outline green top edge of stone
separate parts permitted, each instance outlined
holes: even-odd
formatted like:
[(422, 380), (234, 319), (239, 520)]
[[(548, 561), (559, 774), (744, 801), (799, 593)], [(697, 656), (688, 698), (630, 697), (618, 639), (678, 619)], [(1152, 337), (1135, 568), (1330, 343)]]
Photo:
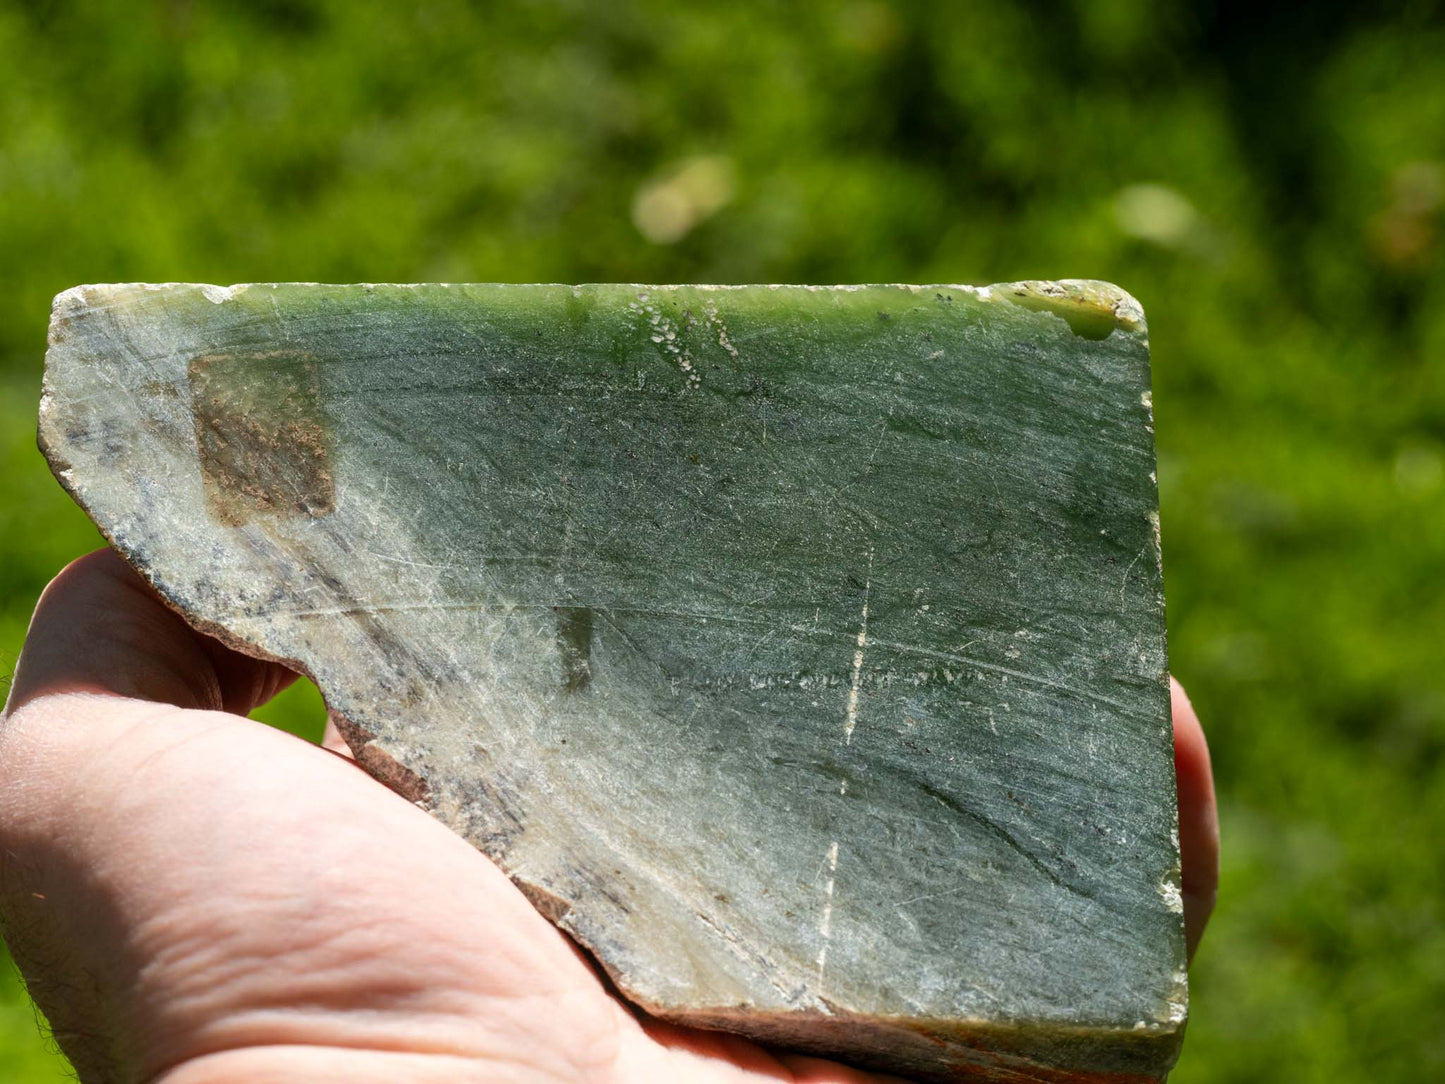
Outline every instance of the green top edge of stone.
[(875, 290), (896, 290), (917, 293), (949, 291), (965, 294), (978, 303), (1006, 302), (1032, 311), (1046, 312), (1063, 320), (1077, 336), (1100, 341), (1116, 330), (1129, 334), (1147, 335), (1147, 323), (1141, 303), (1121, 287), (1102, 280), (1062, 279), (992, 283), (988, 285), (876, 283), (820, 285), (807, 284), (490, 283), (373, 283), (263, 282), (222, 285), (195, 283), (102, 283), (77, 285), (55, 296), (52, 315), (58, 316), (73, 306), (87, 306), (87, 294), (128, 291), (199, 290), (210, 300), (219, 304), (249, 290), (307, 287), (326, 288), (356, 288), (398, 290), (424, 288), (554, 289), (619, 288), (652, 291), (687, 289), (717, 291), (767, 290), (848, 293)]

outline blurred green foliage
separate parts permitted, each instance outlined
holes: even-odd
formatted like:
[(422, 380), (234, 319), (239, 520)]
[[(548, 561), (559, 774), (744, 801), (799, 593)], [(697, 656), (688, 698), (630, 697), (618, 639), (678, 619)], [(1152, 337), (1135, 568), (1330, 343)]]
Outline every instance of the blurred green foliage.
[[(1445, 261), (1445, 10), (1436, 2), (1242, 4), (1091, 0), (1027, 5), (736, 1), (727, 5), (527, 0), (504, 4), (243, 1), (126, 3), (0, 2), (0, 653), (12, 663), (34, 598), (54, 569), (98, 541), (33, 451), (33, 420), (50, 296), (73, 283), (111, 280), (984, 282), (1033, 277), (1095, 277), (1121, 282), (1144, 302), (1151, 324), (1172, 658), (1211, 732), (1226, 843), (1220, 908), (1193, 972), (1192, 1020), (1178, 1082), (1445, 1079), (1445, 847)], [(29, 1082), (59, 1079), (64, 1066), (43, 1048), (18, 983), (8, 979), (0, 999), (0, 1078)], [(314, 734), (321, 709), (305, 689), (272, 712), (272, 719)]]

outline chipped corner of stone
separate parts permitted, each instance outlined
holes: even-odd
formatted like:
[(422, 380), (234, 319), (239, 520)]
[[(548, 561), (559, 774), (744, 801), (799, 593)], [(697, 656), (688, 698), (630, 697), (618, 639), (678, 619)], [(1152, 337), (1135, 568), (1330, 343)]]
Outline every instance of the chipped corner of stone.
[(1054, 281), (1030, 280), (994, 284), (977, 291), (981, 299), (999, 298), (1031, 310), (1048, 312), (1064, 320), (1078, 336), (1093, 339), (1103, 339), (1116, 330), (1142, 337), (1147, 336), (1147, 322), (1143, 308), (1139, 301), (1119, 286), (1100, 280), (1065, 279)]
[(71, 320), (102, 304), (108, 303), (124, 293), (160, 288), (152, 284), (136, 283), (89, 283), (75, 285), (57, 294), (52, 301), (51, 318), (52, 340), (57, 327), (63, 328)]
[(1173, 971), (1168, 988), (1164, 993), (1160, 1001), (1153, 1006), (1149, 1018), (1135, 1023), (1133, 1030), (1147, 1034), (1176, 1046), (1181, 1045), (1188, 1021), (1189, 995), (1188, 972), (1186, 967), (1180, 966)]
[(1099, 280), (1062, 280), (1056, 284), (1076, 296), (1110, 314), (1123, 326), (1130, 330), (1147, 331), (1147, 322), (1142, 304), (1131, 294), (1116, 284)]
[(95, 311), (111, 308), (128, 293), (150, 288), (140, 283), (92, 283), (75, 285), (55, 295), (52, 301), (47, 340), (45, 388), (48, 392), (51, 372), (58, 359), (64, 357), (64, 349), (76, 333), (77, 325)]
[(94, 308), (140, 294), (185, 291), (196, 291), (213, 303), (220, 304), (236, 296), (247, 288), (247, 284), (226, 286), (210, 284), (174, 282), (117, 282), (79, 284), (62, 291), (53, 298), (51, 313), (52, 346), (57, 328), (64, 329), (68, 322)]
[(95, 285), (76, 285), (57, 294), (52, 301), (50, 323), (50, 344), (55, 345), (57, 327), (63, 327), (65, 323), (90, 306), (90, 298), (93, 293), (103, 288)]
[(73, 335), (75, 322), (89, 311), (93, 305), (98, 292), (107, 288), (95, 285), (78, 285), (62, 291), (53, 298), (48, 326), (44, 376), (42, 386), (41, 411), (42, 422), (51, 404), (52, 394), (51, 384), (55, 366), (65, 345)]
[[(1173, 1036), (1180, 1041), (1188, 1021), (1189, 989), (1181, 867), (1176, 861), (1155, 886), (1166, 911), (1175, 919), (1174, 958), (1169, 964), (1169, 973), (1150, 1008), (1148, 1018), (1135, 1024), (1135, 1030), (1145, 1031), (1165, 1038)], [(1174, 839), (1177, 848), (1177, 834)]]

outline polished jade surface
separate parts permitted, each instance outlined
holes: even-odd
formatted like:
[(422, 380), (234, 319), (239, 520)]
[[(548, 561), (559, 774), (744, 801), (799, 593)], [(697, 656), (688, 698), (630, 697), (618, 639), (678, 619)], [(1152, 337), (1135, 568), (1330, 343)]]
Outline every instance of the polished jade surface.
[(1138, 1081), (1163, 1078), (1182, 1040), (1186, 995), (1147, 338), (1142, 310), (1115, 286), (1067, 281), (968, 286), (126, 285), (75, 287), (55, 301), (40, 437), (55, 473), (122, 553), (194, 624), (251, 653), (282, 660), (313, 676), (362, 764), (471, 840), (602, 964), (623, 994), (659, 1017), (734, 1031), (932, 1080)]

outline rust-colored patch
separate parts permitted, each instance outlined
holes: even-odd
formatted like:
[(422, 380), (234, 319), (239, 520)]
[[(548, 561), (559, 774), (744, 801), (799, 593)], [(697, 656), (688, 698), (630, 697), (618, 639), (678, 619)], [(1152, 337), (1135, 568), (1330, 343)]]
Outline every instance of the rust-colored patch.
[[(943, 1063), (952, 1067), (944, 1072), (944, 1079), (992, 1084), (1159, 1084), (1164, 1076), (1122, 1069), (1071, 1069), (1041, 1064), (1021, 1052), (1031, 1031), (1036, 1038), (1047, 1035), (1047, 1027), (1030, 1028), (1022, 1025), (1012, 1029), (1007, 1026), (955, 1026), (943, 1032), (922, 1022), (898, 1023), (901, 1028), (937, 1046)], [(1137, 1032), (1129, 1032), (1121, 1036), (1118, 1046), (1146, 1046), (1160, 1042), (1160, 1038)], [(1052, 1038), (1065, 1046), (1069, 1045), (1068, 1028), (1060, 1028)], [(1075, 1044), (1089, 1042), (1086, 1033), (1080, 1028), (1072, 1037)], [(972, 1052), (960, 1063), (958, 1056), (962, 1049)]]
[(319, 364), (312, 355), (299, 351), (277, 350), (204, 355), (191, 360), (188, 371), (207, 513), (226, 526), (242, 526), (259, 518), (322, 517), (334, 511), (335, 490), (330, 462), (332, 433), (322, 408)]
[(572, 905), (561, 897), (538, 885), (514, 878), (513, 882), (539, 912), (554, 924), (560, 923), (572, 911)]
[(397, 760), (389, 753), (376, 744), (372, 735), (337, 712), (331, 711), (328, 716), (352, 752), (358, 765), (381, 783), (414, 803), (426, 803), (428, 788), (425, 780)]
[[(1162, 1084), (1168, 1070), (1148, 1071), (1123, 1066), (1173, 1061), (1165, 1049), (1136, 1048), (1132, 1054), (1120, 1048), (1137, 1042), (1178, 1046), (1174, 1036), (1146, 1036), (1132, 1031), (1112, 1038), (1105, 1034), (1090, 1035), (1087, 1029), (1047, 1029), (1004, 1023), (971, 1025), (942, 1020), (911, 1020), (855, 1014), (835, 1002), (820, 998), (828, 1013), (753, 1008), (682, 1010), (654, 1005), (642, 1006), (652, 1015), (680, 1025), (740, 1033), (756, 1041), (793, 1050), (798, 1050), (908, 1077), (923, 1084)], [(1097, 1065), (1115, 1061), (1122, 1067), (1071, 1069), (1042, 1063), (1021, 1051), (1029, 1045), (1054, 1046), (1053, 1057), (1066, 1062), (1077, 1059)]]

